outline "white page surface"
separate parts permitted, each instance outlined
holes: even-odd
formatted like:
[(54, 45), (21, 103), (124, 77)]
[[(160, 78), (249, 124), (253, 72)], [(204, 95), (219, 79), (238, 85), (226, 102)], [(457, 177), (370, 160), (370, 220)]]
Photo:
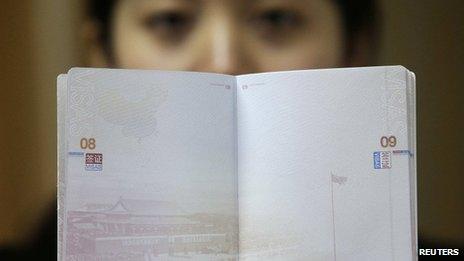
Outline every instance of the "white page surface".
[(67, 97), (67, 74), (62, 74), (57, 77), (57, 182), (57, 231), (57, 256), (58, 260), (64, 260), (62, 256), (64, 240), (63, 235), (64, 207), (65, 185), (66, 154), (65, 133), (65, 117)]
[(236, 260), (238, 227), (237, 223), (236, 170), (234, 122), (235, 82), (234, 77), (214, 74), (121, 70), (73, 69), (68, 74), (67, 140), (68, 146), (65, 207), (66, 213), (64, 228), (66, 240), (65, 260), (114, 260), (118, 259), (141, 260), (198, 260)]
[[(408, 128), (406, 84), (406, 71), (402, 66), (390, 67), (381, 67), (287, 72), (239, 76), (237, 86), (238, 149), (240, 252), (240, 260), (409, 260), (413, 258), (412, 246), (409, 162), (410, 162)], [(380, 169), (375, 169), (374, 160), (379, 151), (388, 156), (388, 162), (383, 162)], [(396, 138), (396, 146), (384, 148), (379, 144), (382, 136)]]

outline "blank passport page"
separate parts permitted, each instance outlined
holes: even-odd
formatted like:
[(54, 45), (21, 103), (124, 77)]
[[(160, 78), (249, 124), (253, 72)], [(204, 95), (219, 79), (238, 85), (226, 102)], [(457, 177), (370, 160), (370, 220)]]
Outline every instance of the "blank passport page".
[(410, 73), (401, 66), (339, 69), (269, 73), (239, 76), (237, 83), (238, 132), (239, 236), (240, 260), (412, 260), (415, 255), (414, 183), (409, 179), (414, 166), (410, 164), (414, 146), (412, 112), (408, 108), (413, 89)]

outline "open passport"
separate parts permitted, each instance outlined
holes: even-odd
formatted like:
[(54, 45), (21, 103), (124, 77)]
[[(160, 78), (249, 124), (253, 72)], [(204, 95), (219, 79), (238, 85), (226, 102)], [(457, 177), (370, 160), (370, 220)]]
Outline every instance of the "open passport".
[(208, 73), (140, 70), (74, 68), (58, 77), (58, 259), (63, 261), (160, 260), (417, 260), (415, 76), (403, 66), (376, 67), (325, 69), (264, 73), (235, 76)]

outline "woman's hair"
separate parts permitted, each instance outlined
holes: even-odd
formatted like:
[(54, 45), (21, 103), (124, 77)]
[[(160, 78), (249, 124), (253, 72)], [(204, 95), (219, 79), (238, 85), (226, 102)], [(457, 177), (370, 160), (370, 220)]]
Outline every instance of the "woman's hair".
[[(359, 37), (365, 37), (365, 40), (369, 40), (371, 51), (375, 52), (379, 37), (380, 25), (379, 12), (376, 0), (333, 0), (339, 9), (342, 18), (344, 29), (344, 36), (347, 41), (345, 53), (345, 57), (348, 59), (352, 56)], [(111, 42), (111, 34), (112, 16), (113, 10), (118, 0), (88, 0), (88, 13), (93, 21), (95, 21), (100, 29), (99, 36), (99, 40), (102, 44), (107, 54), (111, 55), (111, 51), (112, 47)]]
[(345, 52), (345, 57), (348, 59), (352, 57), (355, 51), (356, 46), (360, 40), (369, 41), (369, 55), (374, 56), (377, 52), (381, 29), (381, 14), (376, 0), (334, 0), (340, 11), (341, 16), (342, 16), (344, 35), (347, 42)]
[(105, 53), (111, 57), (112, 49), (111, 38), (112, 40), (112, 25), (113, 11), (115, 7), (117, 0), (88, 0), (87, 12), (90, 17), (89, 18), (97, 25), (99, 30), (98, 35), (98, 39), (102, 45)]

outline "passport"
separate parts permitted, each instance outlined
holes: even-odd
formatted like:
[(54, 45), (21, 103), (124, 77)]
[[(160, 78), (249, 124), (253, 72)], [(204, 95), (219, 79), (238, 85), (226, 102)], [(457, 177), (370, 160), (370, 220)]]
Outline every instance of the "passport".
[(262, 73), (234, 76), (210, 73), (119, 69), (74, 68), (57, 78), (58, 146), (58, 259), (68, 261), (81, 260), (393, 260), (417, 260), (416, 159), (416, 115), (414, 74), (402, 66), (380, 66), (374, 67), (324, 69)]

